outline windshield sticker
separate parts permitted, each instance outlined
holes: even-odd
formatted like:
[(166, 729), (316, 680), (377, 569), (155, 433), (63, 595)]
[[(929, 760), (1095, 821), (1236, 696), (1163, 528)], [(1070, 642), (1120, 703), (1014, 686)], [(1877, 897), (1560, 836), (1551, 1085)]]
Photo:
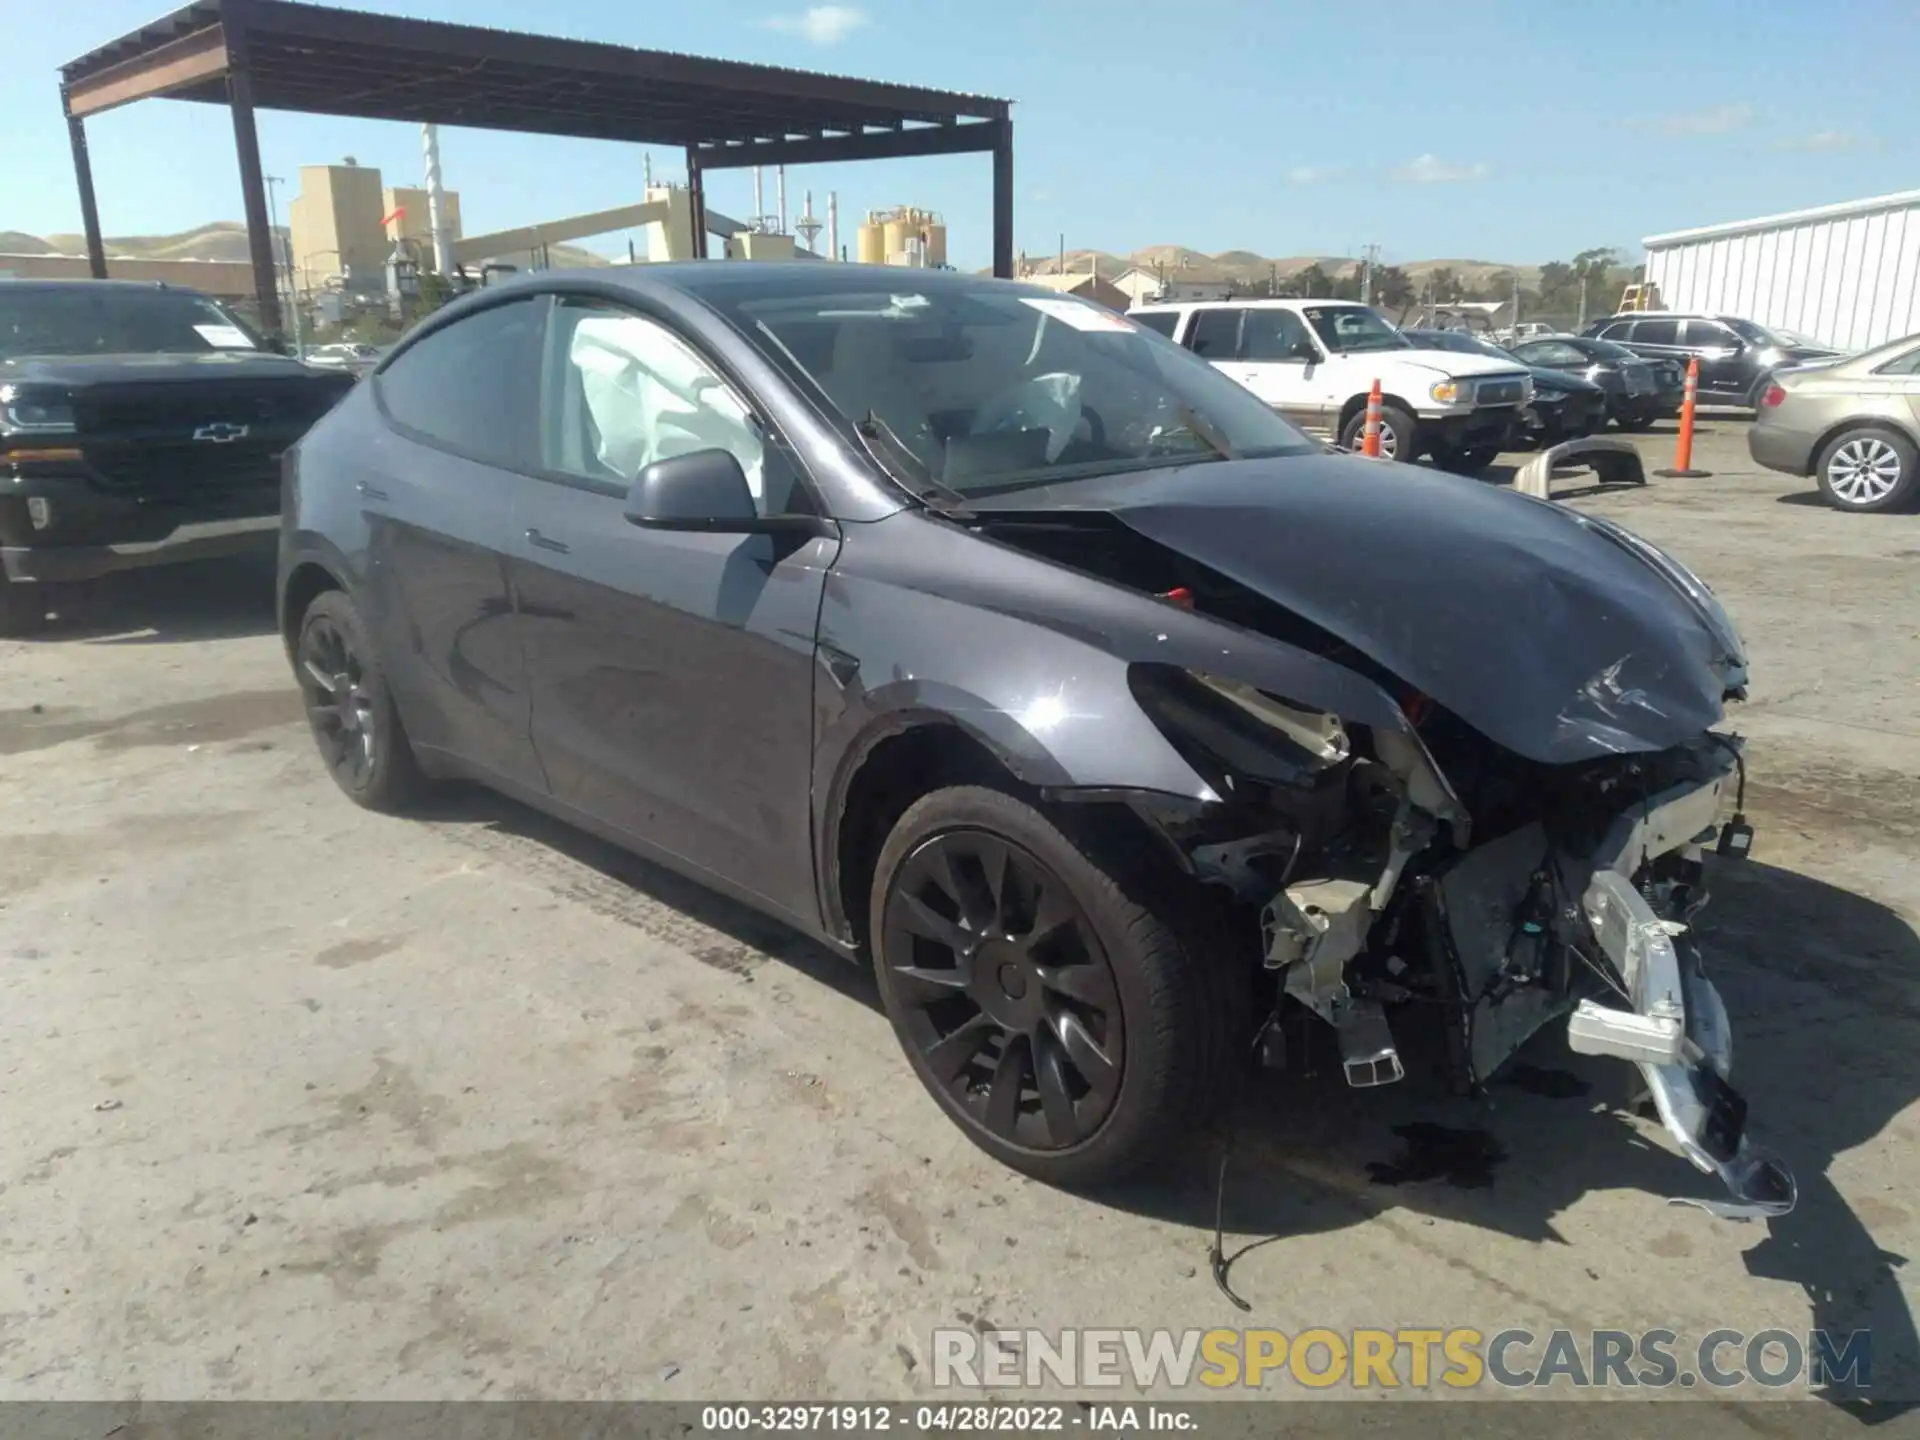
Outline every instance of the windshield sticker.
[(1023, 303), (1045, 315), (1081, 331), (1099, 333), (1132, 333), (1136, 327), (1119, 315), (1095, 305), (1073, 299), (1021, 297)]
[(253, 345), (243, 331), (231, 324), (195, 324), (192, 329), (212, 347), (225, 349), (254, 349)]

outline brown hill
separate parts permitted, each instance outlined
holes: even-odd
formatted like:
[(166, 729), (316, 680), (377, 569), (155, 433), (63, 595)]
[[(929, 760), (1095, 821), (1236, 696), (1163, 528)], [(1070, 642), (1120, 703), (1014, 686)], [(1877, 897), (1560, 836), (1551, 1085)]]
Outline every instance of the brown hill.
[[(1125, 255), (1086, 249), (1066, 251), (1066, 271), (1082, 273), (1097, 262), (1099, 274), (1114, 279), (1129, 269), (1163, 270), (1168, 279), (1229, 280), (1239, 283), (1261, 282), (1273, 275), (1284, 279), (1316, 263), (1330, 276), (1338, 277), (1356, 272), (1359, 262), (1349, 257), (1327, 256), (1264, 257), (1248, 250), (1232, 250), (1211, 255), (1178, 245), (1155, 245)], [(1523, 286), (1537, 284), (1539, 269), (1532, 265), (1513, 266), (1480, 260), (1435, 259), (1400, 262), (1398, 268), (1415, 281), (1440, 268), (1452, 269), (1462, 282), (1475, 287), (1489, 283), (1494, 277), (1517, 271)], [(1057, 273), (1061, 264), (1059, 255), (1028, 255), (1028, 272), (1041, 275)]]

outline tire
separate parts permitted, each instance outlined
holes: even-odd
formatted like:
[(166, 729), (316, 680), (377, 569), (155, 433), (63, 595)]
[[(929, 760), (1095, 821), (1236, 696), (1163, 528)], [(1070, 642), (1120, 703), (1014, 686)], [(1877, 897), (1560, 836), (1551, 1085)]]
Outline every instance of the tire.
[(295, 669), (310, 727), (328, 772), (346, 796), (365, 809), (389, 813), (404, 809), (422, 788), (423, 781), (382, 668), (357, 609), (343, 591), (327, 591), (315, 598), (301, 617), (295, 651)]
[(1049, 1184), (1076, 1189), (1108, 1184), (1140, 1168), (1206, 1126), (1243, 1051), (1237, 1041), (1251, 1007), (1221, 944), (1206, 944), (1206, 911), (1186, 898), (1143, 848), (1090, 834), (1075, 841), (1032, 805), (997, 790), (965, 785), (931, 792), (906, 810), (881, 851), (871, 892), (869, 933), (884, 1008), (921, 1084), (976, 1145), (1006, 1165)]
[(1840, 433), (1822, 450), (1815, 471), (1821, 495), (1836, 509), (1857, 513), (1884, 513), (1909, 509), (1920, 496), (1920, 464), (1914, 444), (1896, 431), (1870, 426), (1859, 426)]
[[(1383, 403), (1380, 424), (1381, 457), (1411, 463), (1418, 459), (1420, 442), (1414, 417), (1402, 408), (1391, 403)], [(1342, 428), (1340, 443), (1342, 448), (1357, 452), (1361, 450), (1364, 439), (1365, 411), (1364, 405)]]
[[(1481, 446), (1435, 454), (1435, 463), (1449, 471), (1465, 475), (1479, 475), (1502, 453), (1499, 447)], [(1544, 438), (1540, 443), (1543, 449), (1553, 442)]]
[(44, 626), (46, 614), (46, 596), (41, 586), (35, 583), (10, 580), (0, 574), (0, 638), (19, 637), (35, 633)]

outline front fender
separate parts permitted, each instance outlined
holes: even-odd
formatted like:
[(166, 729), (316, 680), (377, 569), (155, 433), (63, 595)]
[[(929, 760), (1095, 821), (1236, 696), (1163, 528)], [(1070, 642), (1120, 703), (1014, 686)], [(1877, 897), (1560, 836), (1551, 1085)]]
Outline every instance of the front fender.
[(813, 824), (824, 916), (833, 916), (835, 836), (852, 779), (879, 741), (919, 725), (950, 724), (982, 744), (1018, 779), (1039, 788), (1153, 792), (1207, 805), (1220, 799), (1136, 702), (1127, 677), (1131, 665), (1147, 663), (1202, 670), (1243, 681), (1294, 703), (1380, 730), (1408, 731), (1405, 714), (1382, 688), (1331, 661), (1134, 591), (1063, 568), (916, 511), (879, 522), (851, 525), (823, 594), (816, 673)]

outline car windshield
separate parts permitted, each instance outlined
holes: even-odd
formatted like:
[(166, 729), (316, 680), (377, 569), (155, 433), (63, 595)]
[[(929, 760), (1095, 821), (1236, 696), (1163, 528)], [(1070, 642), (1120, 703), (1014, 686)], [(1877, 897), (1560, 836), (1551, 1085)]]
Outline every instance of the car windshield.
[(898, 281), (869, 279), (723, 281), (703, 288), (703, 296), (782, 368), (808, 382), (859, 432), (887, 470), (919, 494), (934, 488), (962, 496), (1162, 465), (1315, 452), (1319, 447), (1246, 390), (1194, 355), (1112, 311), (1071, 297), (1031, 292), (996, 281), (920, 283), (905, 274)]
[(1469, 332), (1457, 330), (1408, 332), (1408, 338), (1432, 347), (1459, 353), (1478, 354), (1512, 362), (1514, 356), (1496, 345)]
[(0, 357), (156, 353), (200, 353), (222, 350), (249, 351), (260, 349), (259, 340), (233, 316), (205, 297), (188, 292), (101, 285), (13, 288), (0, 281)]
[(1353, 305), (1335, 306), (1306, 306), (1303, 312), (1326, 347), (1334, 353), (1357, 353), (1410, 348), (1410, 342), (1382, 316), (1369, 307)]

